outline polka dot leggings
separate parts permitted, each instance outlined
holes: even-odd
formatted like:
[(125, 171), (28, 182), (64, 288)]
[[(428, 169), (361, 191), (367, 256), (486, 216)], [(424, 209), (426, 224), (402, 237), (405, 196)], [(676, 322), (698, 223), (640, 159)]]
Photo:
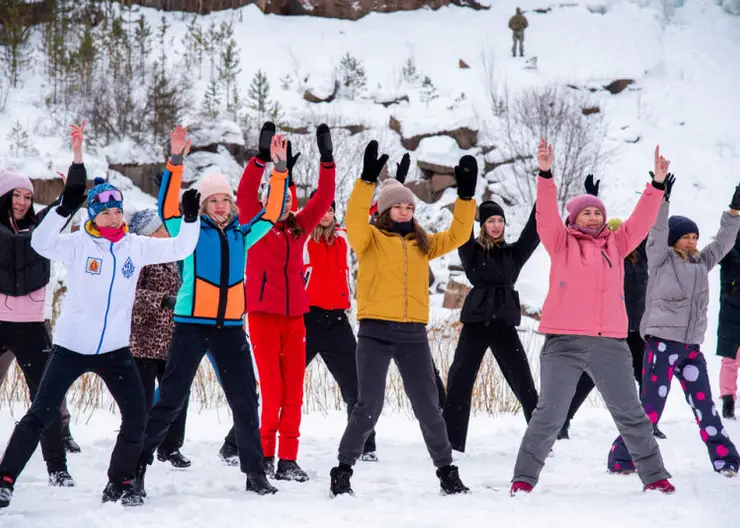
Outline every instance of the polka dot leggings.
[[(643, 385), (641, 400), (644, 409), (653, 424), (657, 424), (662, 414), (674, 374), (680, 382), (687, 401), (693, 412), (700, 431), (700, 435), (707, 448), (709, 456), (715, 471), (730, 470), (737, 472), (740, 461), (736, 448), (730, 439), (713, 402), (705, 359), (698, 345), (689, 345), (650, 337), (645, 344), (642, 375)], [(613, 443), (608, 459), (608, 469), (615, 472), (630, 471), (634, 470), (634, 464), (620, 435)]]

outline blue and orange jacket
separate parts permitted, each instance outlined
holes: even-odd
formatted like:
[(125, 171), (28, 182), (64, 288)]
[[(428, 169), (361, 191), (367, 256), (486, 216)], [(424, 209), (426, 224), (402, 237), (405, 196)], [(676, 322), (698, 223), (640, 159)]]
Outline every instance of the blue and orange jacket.
[[(270, 191), (267, 205), (245, 223), (240, 224), (236, 214), (228, 225), (221, 230), (208, 216), (202, 216), (200, 222), (200, 236), (195, 251), (182, 262), (182, 285), (178, 293), (174, 314), (174, 322), (221, 326), (242, 326), (245, 309), (244, 271), (246, 266), (247, 250), (261, 238), (267, 234), (282, 214), (285, 201), (287, 172), (280, 173), (273, 169), (270, 181)], [(159, 213), (169, 234), (174, 237), (179, 231), (182, 219), (179, 205), (183, 166), (168, 162), (163, 176), (159, 194)]]

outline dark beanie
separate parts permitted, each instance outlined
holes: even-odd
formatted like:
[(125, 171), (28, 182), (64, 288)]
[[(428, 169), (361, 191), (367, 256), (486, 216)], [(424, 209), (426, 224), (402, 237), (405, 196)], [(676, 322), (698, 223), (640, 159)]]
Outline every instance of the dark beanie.
[(669, 230), (668, 243), (669, 246), (673, 246), (681, 237), (691, 233), (696, 233), (699, 237), (699, 230), (697, 224), (689, 218), (681, 216), (671, 216), (668, 221)]
[[(336, 212), (336, 206), (335, 201), (332, 201), (331, 208), (335, 210)], [(309, 199), (313, 197), (317, 191), (315, 190), (313, 190), (310, 194)]]
[(487, 219), (493, 216), (499, 216), (503, 218), (504, 222), (506, 222), (505, 214), (501, 206), (495, 202), (489, 200), (481, 203), (479, 207), (479, 222), (481, 225), (485, 223)]

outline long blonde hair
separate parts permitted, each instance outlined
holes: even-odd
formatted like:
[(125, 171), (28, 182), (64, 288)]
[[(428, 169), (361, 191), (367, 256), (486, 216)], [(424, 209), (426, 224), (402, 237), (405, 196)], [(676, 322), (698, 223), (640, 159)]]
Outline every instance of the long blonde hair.
[(319, 223), (313, 230), (310, 235), (314, 242), (319, 243), (324, 239), (328, 245), (332, 245), (336, 237), (337, 230), (337, 226), (336, 219), (333, 219), (330, 225), (325, 227)]
[[(229, 200), (231, 215), (226, 222), (222, 225), (218, 225), (219, 229), (221, 229), (231, 221), (233, 217), (238, 217), (240, 211), (237, 205), (231, 196), (227, 195)], [(200, 213), (201, 217), (209, 216), (210, 217), (207, 213), (207, 207), (208, 199), (206, 198), (200, 208)]]
[(489, 235), (484, 223), (481, 227), (479, 234), (477, 238), (477, 242), (482, 246), (484, 250), (489, 250), (494, 247), (499, 246), (503, 244), (505, 240), (504, 234), (505, 229), (499, 237), (494, 238)]

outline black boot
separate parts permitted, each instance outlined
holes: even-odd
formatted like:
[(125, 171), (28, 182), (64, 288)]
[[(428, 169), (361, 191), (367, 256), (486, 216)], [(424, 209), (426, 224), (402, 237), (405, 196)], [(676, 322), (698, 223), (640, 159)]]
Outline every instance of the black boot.
[(134, 484), (131, 480), (127, 480), (121, 483), (108, 482), (103, 492), (102, 503), (120, 501), (122, 506), (129, 507), (143, 505), (143, 498), (138, 492)]
[(270, 484), (264, 472), (256, 472), (252, 473), (247, 473), (246, 490), (261, 495), (274, 494), (278, 492), (278, 489)]
[(226, 465), (233, 466), (239, 466), (239, 460), (238, 451), (237, 447), (232, 445), (225, 441), (219, 452), (219, 456)]
[(459, 476), (459, 472), (457, 467), (453, 465), (450, 465), (437, 469), (436, 473), (440, 481), (441, 490), (445, 495), (464, 493), (468, 493), (470, 490), (462, 482)]
[(162, 462), (169, 462), (173, 467), (182, 469), (183, 468), (187, 468), (191, 466), (191, 461), (186, 457), (181, 454), (179, 450), (175, 450), (175, 451), (168, 453), (158, 451), (157, 456), (158, 460)]
[(265, 473), (267, 477), (274, 479), (275, 477), (275, 457), (274, 456), (270, 457), (264, 457), (264, 463)]
[(340, 464), (340, 465), (331, 469), (330, 474), (330, 491), (333, 496), (344, 494), (354, 495), (351, 485), (350, 479), (353, 474), (353, 470), (349, 465)]
[(49, 471), (49, 485), (56, 487), (75, 487), (75, 482), (71, 476), (65, 468), (60, 470)]
[(0, 479), (0, 508), (4, 508), (9, 506), (12, 497), (13, 487), (13, 480), (9, 477), (4, 477)]
[(67, 453), (80, 453), (81, 449), (80, 447), (71, 435), (68, 435), (63, 438), (64, 447)]
[(722, 403), (722, 414), (723, 418), (735, 420), (735, 399), (733, 395), (726, 395), (721, 397)]
[(653, 436), (659, 439), (665, 439), (667, 438), (665, 434), (658, 428), (657, 424), (653, 424)]
[(139, 494), (144, 499), (147, 495), (145, 488), (145, 475), (148, 463), (144, 462), (139, 462), (137, 465), (135, 477), (136, 484), (136, 488)]
[(274, 478), (277, 480), (285, 480), (301, 482), (305, 482), (309, 480), (307, 473), (299, 467), (296, 461), (284, 460), (280, 459), (278, 462)]
[(557, 436), (557, 440), (560, 440), (569, 439), (569, 428), (570, 422), (566, 421), (561, 428)]

